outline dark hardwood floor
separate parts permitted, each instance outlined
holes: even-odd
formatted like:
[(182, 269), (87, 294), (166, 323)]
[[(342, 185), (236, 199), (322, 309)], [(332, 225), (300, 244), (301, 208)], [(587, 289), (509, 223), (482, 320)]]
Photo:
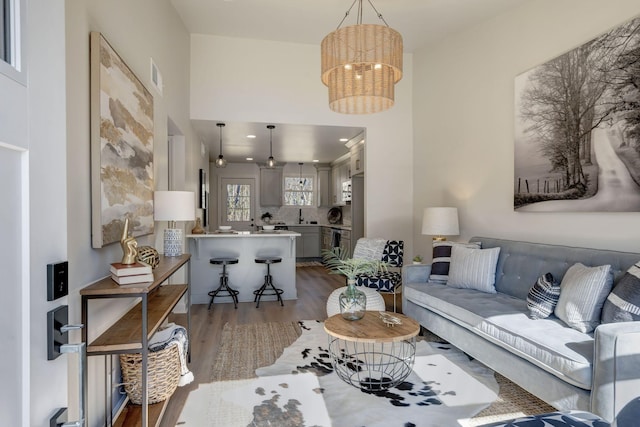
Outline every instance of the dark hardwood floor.
[[(196, 389), (200, 382), (207, 383), (211, 375), (212, 360), (216, 357), (216, 350), (220, 344), (220, 338), (224, 324), (245, 324), (258, 322), (308, 320), (326, 320), (326, 300), (334, 289), (345, 286), (345, 280), (343, 276), (328, 274), (324, 267), (300, 267), (296, 269), (297, 300), (284, 301), (284, 307), (275, 301), (262, 301), (257, 309), (254, 303), (240, 303), (235, 310), (232, 303), (214, 304), (211, 310), (207, 310), (207, 305), (192, 305), (191, 330), (192, 357), (190, 367), (196, 379), (191, 385), (179, 387), (171, 398), (160, 427), (175, 427), (179, 416), (190, 391)], [(186, 315), (172, 315), (170, 320), (180, 324), (186, 324)], [(389, 300), (385, 298), (388, 309), (393, 305), (389, 306)]]

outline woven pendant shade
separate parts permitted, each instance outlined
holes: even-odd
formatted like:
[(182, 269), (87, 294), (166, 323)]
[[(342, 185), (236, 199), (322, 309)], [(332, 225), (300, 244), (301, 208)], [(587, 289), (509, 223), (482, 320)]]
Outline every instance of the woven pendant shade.
[(403, 50), (402, 36), (395, 30), (387, 26), (371, 24), (359, 24), (339, 28), (325, 37), (321, 45), (322, 82), (329, 88), (329, 105), (332, 111), (349, 114), (366, 114), (384, 111), (394, 105), (394, 85), (402, 78)]

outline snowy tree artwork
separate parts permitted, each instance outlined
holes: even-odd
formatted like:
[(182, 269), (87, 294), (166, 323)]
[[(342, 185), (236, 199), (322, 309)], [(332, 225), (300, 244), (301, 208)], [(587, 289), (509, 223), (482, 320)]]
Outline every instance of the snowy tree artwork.
[(518, 211), (613, 212), (640, 211), (640, 17), (626, 23), (574, 49), (516, 77), (515, 82), (515, 132), (514, 209)]

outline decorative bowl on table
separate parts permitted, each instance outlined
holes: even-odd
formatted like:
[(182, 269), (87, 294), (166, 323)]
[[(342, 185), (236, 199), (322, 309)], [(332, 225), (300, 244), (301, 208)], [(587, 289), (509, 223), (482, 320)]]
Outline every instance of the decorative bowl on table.
[(229, 231), (231, 230), (231, 226), (220, 226), (217, 228), (221, 231)]
[(264, 231), (273, 231), (275, 228), (275, 226), (273, 225), (263, 225), (262, 227)]

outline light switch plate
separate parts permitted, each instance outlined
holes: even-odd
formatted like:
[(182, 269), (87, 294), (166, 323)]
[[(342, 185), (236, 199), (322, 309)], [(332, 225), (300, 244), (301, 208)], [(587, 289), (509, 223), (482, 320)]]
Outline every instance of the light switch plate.
[(65, 296), (68, 295), (68, 261), (56, 263), (47, 265), (47, 301), (52, 301)]

